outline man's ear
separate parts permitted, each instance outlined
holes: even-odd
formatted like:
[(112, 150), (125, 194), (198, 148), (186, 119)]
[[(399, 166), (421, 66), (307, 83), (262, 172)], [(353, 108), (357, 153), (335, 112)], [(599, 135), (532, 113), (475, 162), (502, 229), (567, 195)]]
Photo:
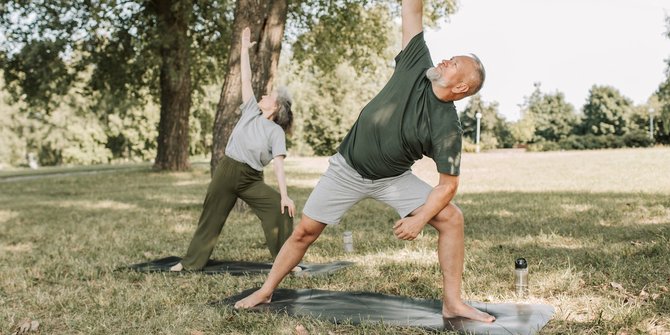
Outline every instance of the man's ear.
[(452, 93), (456, 93), (456, 94), (460, 93), (464, 93), (468, 92), (469, 88), (469, 86), (468, 84), (464, 82), (461, 82), (452, 88)]

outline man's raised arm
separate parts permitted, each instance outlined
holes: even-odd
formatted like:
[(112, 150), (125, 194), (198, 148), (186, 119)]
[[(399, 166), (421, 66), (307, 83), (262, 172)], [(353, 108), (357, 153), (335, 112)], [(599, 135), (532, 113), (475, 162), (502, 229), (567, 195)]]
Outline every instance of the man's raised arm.
[(422, 0), (402, 0), (402, 49), (404, 49), (413, 37), (420, 33), (423, 29), (422, 17), (423, 15), (423, 5)]

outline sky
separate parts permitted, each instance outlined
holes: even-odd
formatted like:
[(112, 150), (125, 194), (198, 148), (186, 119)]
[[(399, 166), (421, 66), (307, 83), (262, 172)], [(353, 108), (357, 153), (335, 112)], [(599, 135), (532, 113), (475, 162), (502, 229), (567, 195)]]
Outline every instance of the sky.
[[(498, 112), (511, 122), (520, 118), (520, 105), (534, 90), (534, 83), (540, 82), (543, 93), (562, 92), (567, 100), (578, 112), (584, 104), (593, 85), (606, 85), (614, 87), (637, 105), (644, 104), (666, 78), (667, 60), (670, 56), (670, 40), (665, 36), (667, 29), (665, 17), (670, 14), (670, 0), (459, 0), (459, 10), (436, 30), (426, 29), (425, 37), (434, 62), (460, 54), (475, 53), (485, 65), (487, 77), (480, 94), (485, 102), (499, 102)], [(465, 99), (456, 103), (460, 112), (469, 100)]]

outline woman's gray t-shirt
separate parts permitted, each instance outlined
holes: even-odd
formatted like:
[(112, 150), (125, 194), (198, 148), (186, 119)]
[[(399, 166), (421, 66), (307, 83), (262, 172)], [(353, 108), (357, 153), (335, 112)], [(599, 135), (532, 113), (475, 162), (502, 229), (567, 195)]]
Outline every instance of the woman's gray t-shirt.
[(242, 162), (247, 164), (256, 170), (261, 171), (275, 157), (281, 155), (286, 155), (286, 149), (285, 134), (282, 128), (274, 122), (263, 117), (255, 96), (240, 106), (241, 114), (240, 118), (233, 130), (228, 141), (225, 151), (225, 155), (237, 161)]

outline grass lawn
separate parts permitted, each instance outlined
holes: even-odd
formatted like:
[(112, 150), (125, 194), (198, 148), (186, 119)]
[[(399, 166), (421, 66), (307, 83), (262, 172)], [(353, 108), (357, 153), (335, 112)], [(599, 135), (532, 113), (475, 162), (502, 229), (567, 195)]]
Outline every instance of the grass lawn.
[[(10, 334), (24, 318), (40, 322), (39, 334), (294, 334), (300, 324), (311, 334), (425, 334), (422, 330), (373, 325), (359, 327), (285, 316), (234, 311), (206, 304), (261, 284), (265, 276), (242, 277), (194, 274), (147, 274), (114, 270), (118, 267), (170, 255), (182, 256), (194, 230), (209, 179), (208, 164), (196, 164), (190, 173), (152, 173), (149, 165), (102, 173), (44, 174), (23, 179), (15, 170), (0, 179), (0, 334)], [(463, 295), (466, 299), (487, 302), (547, 303), (556, 307), (556, 314), (541, 334), (669, 334), (670, 326), (670, 148), (537, 153), (506, 151), (463, 155), (460, 191), (455, 200), (466, 215), (466, 254)], [(355, 261), (357, 265), (325, 277), (286, 279), (280, 287), (362, 291), (436, 299), (441, 297), (440, 274), (435, 253), (437, 235), (430, 227), (414, 242), (397, 241), (390, 230), (397, 214), (381, 204), (366, 199), (354, 207), (339, 226), (328, 227), (306, 255), (305, 262)], [(269, 261), (259, 223), (252, 213), (232, 213), (212, 257), (230, 260)], [(300, 209), (327, 163), (326, 158), (288, 158), (289, 192)], [(513, 295), (513, 260), (521, 255), (529, 261), (531, 294), (525, 299)], [(422, 160), (415, 165), (415, 172), (430, 183), (438, 181), (431, 160)], [(353, 230), (355, 253), (345, 255), (341, 241), (342, 231)], [(273, 173), (268, 169), (267, 181), (274, 185)]]

